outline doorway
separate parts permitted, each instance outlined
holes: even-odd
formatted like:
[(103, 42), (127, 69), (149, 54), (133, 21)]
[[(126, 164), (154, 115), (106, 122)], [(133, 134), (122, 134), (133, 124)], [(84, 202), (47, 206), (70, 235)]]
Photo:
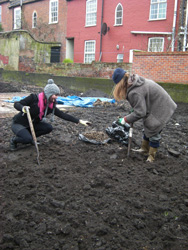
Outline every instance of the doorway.
[(74, 63), (74, 38), (67, 38), (66, 41), (66, 59), (71, 59)]

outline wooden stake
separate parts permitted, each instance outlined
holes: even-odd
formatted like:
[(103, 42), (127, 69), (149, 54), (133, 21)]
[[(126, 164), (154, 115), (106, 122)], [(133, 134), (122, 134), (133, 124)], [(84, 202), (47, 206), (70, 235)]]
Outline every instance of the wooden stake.
[(37, 153), (37, 159), (38, 165), (40, 165), (39, 156), (39, 151), (38, 147), (37, 140), (34, 129), (30, 113), (29, 108), (31, 107), (26, 107), (27, 118), (28, 118), (30, 129), (32, 134), (33, 140), (34, 141)]
[(130, 124), (129, 134), (128, 145), (127, 155), (129, 158), (131, 145), (132, 140), (133, 130), (133, 123)]

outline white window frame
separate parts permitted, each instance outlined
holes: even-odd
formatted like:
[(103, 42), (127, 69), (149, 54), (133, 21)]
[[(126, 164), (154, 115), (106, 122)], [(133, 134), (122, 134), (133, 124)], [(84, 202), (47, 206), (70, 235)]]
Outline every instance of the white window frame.
[(14, 8), (14, 29), (21, 29), (21, 7), (16, 7), (18, 8)]
[[(120, 3), (116, 6), (115, 13), (115, 26), (119, 26), (123, 24), (123, 7), (121, 3)], [(119, 10), (118, 12), (118, 7), (121, 7), (121, 11), (122, 13), (120, 14), (122, 14), (119, 18), (118, 15)], [(120, 23), (116, 22), (119, 20), (120, 20)]]
[(38, 12), (34, 11), (32, 17), (32, 28), (36, 28), (37, 26), (37, 13)]
[[(49, 24), (58, 23), (58, 9), (59, 4), (58, 0), (50, 0), (49, 5), (50, 5), (49, 8)], [(53, 8), (57, 8), (56, 10), (53, 10)], [(56, 6), (53, 6), (54, 5)]]
[(97, 22), (97, 0), (86, 0), (86, 17), (85, 26), (87, 27), (92, 26), (96, 26)]
[[(84, 63), (92, 63), (92, 61), (95, 61), (95, 57), (96, 45), (96, 41), (94, 40), (87, 40), (86, 42), (85, 40), (84, 53)], [(91, 43), (93, 43), (93, 48), (92, 46), (93, 50), (89, 51), (86, 51), (87, 45), (88, 44)], [(86, 57), (88, 55), (93, 55), (93, 56), (92, 60), (87, 60)]]
[(149, 20), (157, 20), (166, 19), (167, 7), (167, 0), (151, 0), (150, 5), (150, 15)]
[(0, 24), (2, 21), (2, 6), (0, 6)]
[(123, 62), (124, 54), (120, 53), (121, 54), (117, 54), (117, 63), (122, 63)]
[[(163, 52), (164, 50), (164, 37), (151, 37), (153, 38), (149, 38), (148, 45), (148, 52)], [(153, 41), (158, 39), (158, 40), (162, 40), (160, 41), (162, 42), (160, 47), (157, 46), (157, 42), (156, 40), (156, 45), (155, 45), (151, 47), (152, 40)]]

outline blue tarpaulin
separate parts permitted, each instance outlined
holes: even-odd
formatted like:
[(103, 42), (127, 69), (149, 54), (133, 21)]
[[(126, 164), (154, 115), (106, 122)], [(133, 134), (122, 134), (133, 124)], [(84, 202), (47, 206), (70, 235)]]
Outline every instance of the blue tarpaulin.
[[(57, 99), (57, 103), (60, 104), (68, 106), (85, 107), (93, 107), (93, 105), (98, 99), (102, 102), (106, 102), (115, 103), (115, 99), (112, 99), (100, 97), (84, 97), (74, 96), (60, 97), (60, 95)], [(22, 97), (16, 96), (9, 100), (3, 100), (7, 102), (13, 103), (20, 100), (25, 98), (27, 96)]]

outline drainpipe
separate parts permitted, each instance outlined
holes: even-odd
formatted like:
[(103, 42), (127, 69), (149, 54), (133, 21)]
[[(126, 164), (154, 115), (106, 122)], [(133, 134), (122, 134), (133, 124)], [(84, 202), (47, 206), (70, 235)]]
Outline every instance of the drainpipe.
[(188, 18), (188, 0), (187, 0), (186, 13), (185, 19), (184, 34), (184, 40), (183, 47), (183, 51), (186, 51), (187, 43), (187, 32)]
[(22, 28), (22, 6), (23, 2), (24, 1), (20, 0), (20, 4), (21, 12), (21, 30)]
[(102, 31), (103, 17), (103, 12), (104, 4), (104, 0), (102, 0), (102, 7), (101, 20), (101, 26), (100, 39), (100, 54), (99, 61), (101, 61), (102, 55), (102, 34), (103, 36)]
[(176, 22), (177, 10), (177, 4), (178, 0), (175, 0), (174, 9), (174, 16), (173, 21), (172, 36), (172, 44), (171, 51), (173, 52), (174, 51), (175, 37)]
[[(184, 11), (185, 1), (187, 0), (183, 0), (183, 2), (181, 8), (181, 20), (180, 33), (179, 33), (181, 36), (181, 30), (185, 28), (183, 27), (184, 25)], [(182, 40), (181, 43), (179, 39), (179, 43), (178, 50), (179, 51), (183, 50), (183, 44)]]
[(183, 27), (184, 23), (184, 11), (185, 1), (187, 0), (183, 0), (183, 2), (181, 10), (181, 29)]

